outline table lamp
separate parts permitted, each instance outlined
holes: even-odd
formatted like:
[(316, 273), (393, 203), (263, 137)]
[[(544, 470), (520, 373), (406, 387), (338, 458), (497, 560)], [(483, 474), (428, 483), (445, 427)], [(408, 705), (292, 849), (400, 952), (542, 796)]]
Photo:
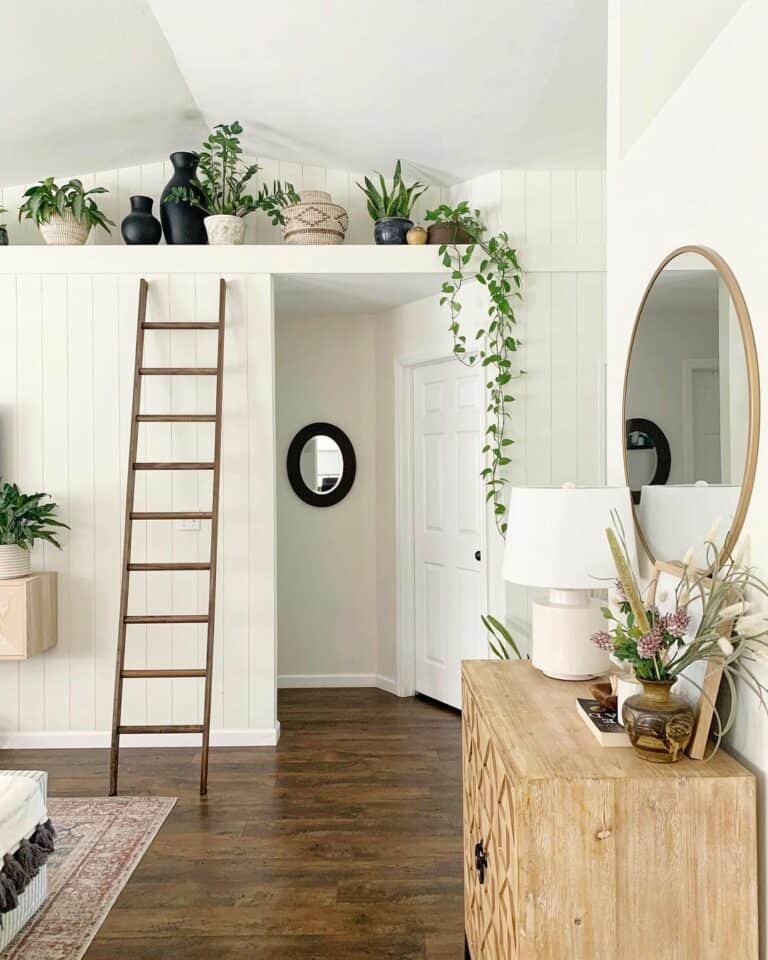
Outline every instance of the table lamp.
[(562, 487), (511, 487), (503, 568), (503, 579), (520, 585), (549, 589), (549, 600), (532, 602), (531, 657), (534, 666), (550, 677), (566, 680), (583, 680), (605, 673), (609, 665), (607, 653), (591, 643), (590, 636), (605, 626), (600, 609), (606, 602), (590, 597), (590, 591), (607, 590), (616, 578), (616, 571), (605, 533), (616, 516), (622, 525), (631, 566), (636, 570), (637, 560), (634, 523), (628, 487), (580, 487), (569, 484)]

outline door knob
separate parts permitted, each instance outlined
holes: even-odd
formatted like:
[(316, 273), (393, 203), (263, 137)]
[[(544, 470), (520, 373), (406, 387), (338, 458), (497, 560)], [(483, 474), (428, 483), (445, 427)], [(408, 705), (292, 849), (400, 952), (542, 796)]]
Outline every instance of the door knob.
[(481, 550), (476, 550), (474, 556), (476, 561), (480, 561), (481, 559)]

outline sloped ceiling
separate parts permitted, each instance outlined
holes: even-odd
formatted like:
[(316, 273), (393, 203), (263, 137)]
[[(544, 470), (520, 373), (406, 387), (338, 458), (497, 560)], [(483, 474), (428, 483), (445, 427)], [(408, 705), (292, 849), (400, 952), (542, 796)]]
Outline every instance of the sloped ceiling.
[(621, 78), (621, 150), (624, 155), (642, 134), (657, 114), (686, 78), (716, 38), (743, 4), (743, 0), (651, 0), (627, 0), (621, 6), (620, 74)]
[(149, 0), (197, 103), (209, 124), (239, 118), (250, 133), (249, 147), (259, 154), (325, 165), (364, 169), (389, 166), (398, 155), (450, 182), (500, 167), (602, 167), (604, 163), (606, 0), (489, 0), (477, 5), (458, 0), (294, 0), (267, 3), (250, 0), (218, 0), (208, 16), (190, 16), (187, 0)]
[(27, 183), (47, 175), (71, 175), (159, 159), (174, 149), (192, 148), (205, 134), (206, 126), (160, 28), (144, 0), (26, 0), (8, 0), (0, 5), (3, 40), (2, 77), (2, 123), (0, 127), (0, 185)]
[(204, 6), (184, 0), (30, 0), (2, 4), (4, 105), (0, 149), (0, 185), (28, 182), (44, 175), (97, 171), (150, 160), (199, 144), (208, 125), (238, 119), (246, 126), (248, 150), (263, 156), (347, 169), (389, 168), (398, 155), (445, 184), (500, 167), (595, 168), (604, 166), (606, 0), (489, 0), (477, 5), (458, 0), (225, 0)]

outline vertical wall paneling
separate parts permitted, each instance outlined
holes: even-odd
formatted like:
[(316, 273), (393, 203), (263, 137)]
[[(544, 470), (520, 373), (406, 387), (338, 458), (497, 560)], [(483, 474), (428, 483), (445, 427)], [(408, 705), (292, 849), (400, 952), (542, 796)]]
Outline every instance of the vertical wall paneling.
[(546, 245), (552, 242), (551, 174), (546, 171), (531, 171), (526, 174), (526, 242), (531, 245), (539, 244)]
[(95, 725), (94, 605), (95, 601), (94, 578), (94, 551), (95, 545), (94, 504), (95, 500), (94, 403), (93, 282), (88, 276), (70, 276), (67, 281), (68, 329), (69, 441), (68, 445), (69, 491), (69, 522), (72, 529), (69, 536), (70, 577), (62, 586), (69, 589), (70, 723), (72, 729), (93, 730)]
[[(59, 643), (50, 653), (19, 663), (0, 663), (0, 734), (82, 736), (86, 743), (105, 743), (110, 722), (121, 574), (122, 534), (139, 276), (129, 274), (0, 277), (0, 347), (5, 361), (0, 386), (0, 474), (29, 488), (49, 490), (73, 530), (63, 533), (64, 551), (36, 547), (33, 564), (59, 572)], [(213, 727), (243, 742), (271, 742), (274, 736), (275, 610), (273, 307), (270, 277), (230, 277), (224, 389), (225, 407)], [(202, 682), (196, 679), (128, 680), (122, 717), (125, 723), (197, 722), (202, 711)], [(201, 625), (131, 625), (127, 643), (127, 667), (192, 667), (204, 664), (205, 630)], [(149, 317), (155, 320), (216, 320), (218, 308), (217, 274), (150, 275)], [(131, 575), (130, 612), (156, 614), (205, 612), (209, 574), (156, 572)], [(210, 521), (199, 530), (174, 521), (147, 521), (134, 524), (133, 560), (189, 561), (209, 559)], [(138, 472), (136, 507), (176, 510), (211, 507), (211, 477), (206, 474), (161, 472)], [(158, 461), (211, 459), (213, 448), (212, 424), (142, 424), (138, 458)], [(214, 377), (146, 377), (142, 403), (145, 412), (215, 412)], [(207, 331), (147, 331), (146, 365), (213, 366), (217, 334)]]
[(527, 444), (526, 442), (526, 463), (527, 482), (532, 485), (549, 484), (552, 479), (551, 469), (552, 463), (551, 443), (552, 431), (552, 359), (551, 300), (552, 274), (529, 274), (527, 280), (526, 325), (526, 398), (525, 407)]
[[(42, 278), (38, 276), (24, 276), (17, 280), (18, 310), (24, 321), (17, 324), (17, 424), (17, 459), (16, 480), (23, 489), (38, 489), (43, 472), (43, 410), (41, 402), (43, 380), (42, 355), (43, 332), (42, 327)], [(42, 658), (34, 658), (19, 664), (20, 683), (19, 694), (19, 729), (43, 729), (45, 719), (44, 698), (45, 672)], [(40, 566), (43, 550), (38, 546), (34, 550), (33, 565)]]
[(579, 391), (577, 359), (578, 351), (578, 304), (577, 299), (578, 275), (574, 273), (552, 273), (551, 278), (551, 331), (550, 335), (551, 379), (551, 483), (577, 482), (579, 437), (577, 413), (577, 402)]
[(112, 698), (120, 588), (119, 576), (122, 554), (121, 525), (124, 491), (122, 484), (122, 448), (120, 444), (120, 363), (119, 280), (115, 274), (93, 277), (93, 404), (94, 410), (93, 433), (94, 461), (94, 572), (103, 571), (101, 588), (94, 592), (94, 647), (95, 691), (94, 729), (106, 729), (111, 724)]
[[(63, 277), (45, 277), (42, 282), (42, 315), (45, 334), (42, 341), (43, 357), (43, 394), (42, 399), (43, 421), (43, 472), (40, 485), (59, 505), (62, 519), (70, 523), (69, 474), (69, 410), (68, 371), (69, 364), (68, 295), (68, 280)], [(44, 729), (63, 730), (69, 726), (70, 654), (68, 647), (70, 631), (61, 629), (59, 643), (44, 659), (45, 682), (43, 699), (45, 710)], [(70, 623), (70, 592), (65, 585), (69, 583), (70, 559), (70, 533), (62, 531), (60, 538), (64, 548), (61, 552), (46, 544), (43, 549), (45, 569), (59, 571), (58, 613), (60, 625)]]
[(601, 274), (585, 273), (577, 275), (577, 347), (575, 360), (578, 388), (577, 398), (578, 460), (578, 482), (586, 484), (599, 484), (605, 480), (605, 430), (595, 429), (596, 425), (605, 422), (605, 367), (604, 290), (605, 276)]
[[(0, 475), (3, 479), (12, 480), (17, 476), (18, 463), (17, 422), (18, 401), (17, 304), (17, 279), (12, 276), (0, 276), (0, 354), (5, 360), (0, 378)], [(19, 664), (15, 663), (0, 664), (0, 729), (19, 730)]]

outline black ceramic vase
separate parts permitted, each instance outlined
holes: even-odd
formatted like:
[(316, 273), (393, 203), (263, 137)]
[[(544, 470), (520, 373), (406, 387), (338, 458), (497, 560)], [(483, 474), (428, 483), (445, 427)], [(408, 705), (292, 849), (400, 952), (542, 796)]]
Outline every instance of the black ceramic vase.
[(163, 231), (167, 244), (206, 244), (208, 240), (204, 224), (205, 212), (197, 207), (185, 202), (168, 201), (168, 197), (175, 186), (186, 186), (203, 201), (202, 194), (191, 185), (191, 180), (195, 177), (198, 163), (197, 153), (177, 152), (169, 156), (174, 168), (174, 174), (161, 194), (160, 213)]
[(152, 214), (152, 198), (145, 196), (134, 196), (130, 198), (131, 211), (123, 220), (121, 224), (121, 233), (126, 244), (144, 244), (155, 245), (159, 243), (162, 235), (161, 224)]
[(408, 231), (413, 227), (413, 222), (408, 219), (400, 217), (387, 217), (375, 221), (374, 230), (374, 235), (375, 243), (381, 245), (399, 245), (406, 244)]

